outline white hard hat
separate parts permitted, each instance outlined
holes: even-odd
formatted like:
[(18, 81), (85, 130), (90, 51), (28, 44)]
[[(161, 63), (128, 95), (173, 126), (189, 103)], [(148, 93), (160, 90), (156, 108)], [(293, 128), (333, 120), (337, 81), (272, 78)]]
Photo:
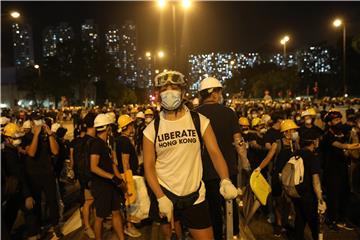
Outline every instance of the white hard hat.
[(113, 122), (110, 116), (106, 114), (98, 114), (95, 119), (94, 122), (94, 127), (97, 128), (108, 125), (112, 124)]
[(141, 111), (136, 114), (136, 118), (140, 118), (145, 119), (145, 114)]
[(57, 133), (55, 132), (62, 126), (58, 123), (53, 123), (51, 126), (51, 130), (53, 133)]
[(223, 87), (220, 81), (217, 79), (213, 77), (208, 77), (204, 79), (200, 82), (200, 86), (199, 91), (202, 91), (208, 89), (219, 88), (223, 88)]
[(29, 120), (27, 120), (23, 123), (22, 128), (25, 129), (30, 129), (31, 127), (31, 121)]

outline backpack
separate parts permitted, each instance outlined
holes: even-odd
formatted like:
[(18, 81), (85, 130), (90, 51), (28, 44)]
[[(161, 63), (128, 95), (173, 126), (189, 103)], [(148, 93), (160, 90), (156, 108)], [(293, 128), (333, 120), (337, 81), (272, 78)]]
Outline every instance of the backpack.
[(92, 140), (93, 142), (93, 137), (86, 140), (82, 138), (83, 139), (80, 139), (78, 143), (74, 149), (74, 153), (77, 170), (78, 178), (80, 182), (88, 184), (87, 183), (91, 180), (92, 172), (91, 174), (90, 163), (90, 147)]
[(300, 155), (295, 155), (290, 158), (283, 168), (281, 172), (281, 182), (285, 191), (288, 196), (295, 198), (299, 198), (301, 196), (300, 195), (296, 189), (296, 186), (300, 185), (303, 181), (304, 175), (304, 165), (303, 160)]
[[(200, 142), (200, 146), (202, 150), (203, 148), (203, 141), (201, 133), (200, 118), (199, 113), (192, 111), (190, 111), (191, 116)], [(156, 142), (158, 134), (159, 129), (160, 119), (159, 115), (157, 115), (154, 120), (155, 135), (154, 146), (156, 145)]]

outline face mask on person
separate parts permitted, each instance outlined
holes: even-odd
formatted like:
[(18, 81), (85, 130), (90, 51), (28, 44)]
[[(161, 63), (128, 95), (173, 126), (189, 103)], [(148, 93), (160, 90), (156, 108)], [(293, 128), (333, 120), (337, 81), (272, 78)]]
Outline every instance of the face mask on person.
[(252, 119), (257, 118), (259, 116), (255, 113), (251, 115)]
[(44, 124), (44, 121), (41, 119), (37, 120), (35, 120), (33, 121), (35, 126), (40, 126)]
[(147, 117), (146, 119), (145, 117), (145, 123), (147, 124), (151, 122), (152, 120), (152, 118), (151, 117)]
[(261, 128), (259, 132), (262, 134), (266, 133), (267, 131), (267, 129), (265, 128)]
[(340, 122), (336, 124), (331, 127), (335, 132), (341, 132), (343, 126), (341, 122)]
[(12, 141), (12, 145), (16, 147), (20, 145), (21, 143), (21, 139), (15, 139), (13, 140)]
[(218, 103), (221, 104), (223, 104), (224, 100), (223, 96), (224, 95), (220, 94)]
[(297, 140), (299, 136), (298, 132), (293, 132), (291, 135), (291, 139), (294, 141), (296, 141)]
[(175, 90), (167, 90), (161, 93), (160, 92), (161, 102), (161, 106), (167, 110), (172, 111), (172, 110), (176, 110), (181, 104), (181, 91)]
[(248, 134), (249, 130), (248, 128), (242, 128), (242, 133), (244, 134)]
[(312, 124), (312, 120), (313, 119), (309, 118), (305, 120), (305, 123), (309, 125)]

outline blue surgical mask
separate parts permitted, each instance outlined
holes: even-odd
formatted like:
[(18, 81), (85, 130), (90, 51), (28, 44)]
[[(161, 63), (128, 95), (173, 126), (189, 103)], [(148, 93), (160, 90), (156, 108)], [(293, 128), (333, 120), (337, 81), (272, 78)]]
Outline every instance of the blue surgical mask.
[(171, 110), (170, 111), (177, 109), (181, 104), (181, 91), (175, 90), (166, 90), (160, 94), (161, 100), (161, 106), (167, 110)]

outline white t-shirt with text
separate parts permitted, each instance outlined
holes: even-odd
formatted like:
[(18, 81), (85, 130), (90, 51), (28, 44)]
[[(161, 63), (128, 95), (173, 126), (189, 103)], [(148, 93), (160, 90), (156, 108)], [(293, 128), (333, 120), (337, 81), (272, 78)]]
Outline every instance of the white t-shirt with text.
[[(163, 112), (160, 113), (159, 129), (155, 148), (157, 156), (155, 166), (156, 172), (160, 185), (178, 196), (184, 196), (194, 192), (197, 190), (201, 181), (203, 170), (201, 158), (201, 152), (200, 145), (196, 130), (189, 109), (186, 108), (186, 114), (179, 119), (175, 120), (166, 120), (163, 116)], [(154, 143), (155, 135), (154, 121), (152, 121), (143, 132), (145, 137)], [(203, 135), (210, 122), (208, 118), (200, 114), (200, 127), (201, 135)], [(205, 187), (203, 182), (199, 192), (199, 197), (194, 204), (204, 201), (205, 197)]]

